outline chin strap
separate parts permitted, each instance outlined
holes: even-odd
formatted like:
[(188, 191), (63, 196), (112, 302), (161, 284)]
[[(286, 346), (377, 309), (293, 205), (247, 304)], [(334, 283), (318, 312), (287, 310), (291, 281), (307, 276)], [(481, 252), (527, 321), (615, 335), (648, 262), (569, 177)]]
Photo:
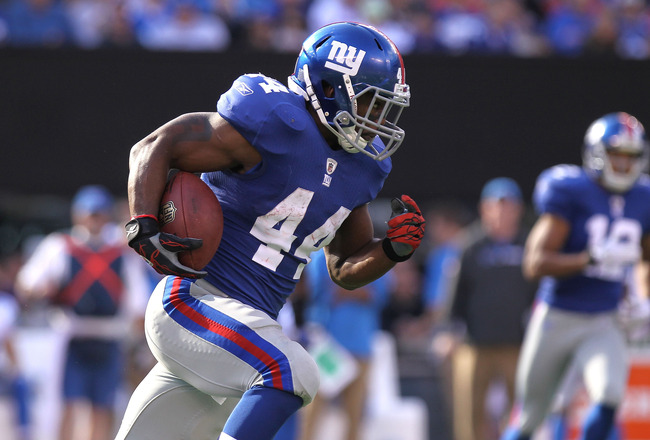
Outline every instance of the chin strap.
[(305, 64), (303, 67), (304, 80), (306, 85), (306, 93), (321, 122), (323, 124), (332, 130), (325, 116), (320, 103), (315, 93), (309, 74), (308, 65)]
[(339, 143), (343, 149), (351, 153), (357, 153), (361, 151), (358, 147), (352, 144), (349, 140), (344, 137), (347, 136), (355, 138), (355, 142), (361, 147), (365, 147), (367, 144), (369, 142), (359, 136), (358, 137), (358, 133), (355, 129), (353, 125), (348, 127), (340, 127), (340, 130), (346, 134), (339, 137)]

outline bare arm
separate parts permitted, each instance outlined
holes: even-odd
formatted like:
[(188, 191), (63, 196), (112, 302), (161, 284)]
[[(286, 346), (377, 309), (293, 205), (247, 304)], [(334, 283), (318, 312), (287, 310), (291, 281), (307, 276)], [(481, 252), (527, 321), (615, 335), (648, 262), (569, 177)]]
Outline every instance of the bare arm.
[(157, 215), (159, 203), (166, 181), (169, 168), (176, 168), (190, 172), (200, 172), (230, 169), (240, 172), (245, 172), (261, 161), (261, 156), (244, 138), (217, 113), (192, 113), (182, 115), (162, 126), (132, 147), (129, 162), (128, 192), (131, 215)]
[(340, 286), (349, 290), (355, 289), (365, 285), (380, 277), (397, 264), (388, 258), (382, 248), (381, 240), (374, 238), (374, 230), (367, 205), (363, 205), (353, 210), (337, 232), (335, 237), (325, 249), (329, 273), (333, 281)]
[(571, 275), (582, 271), (589, 263), (589, 255), (586, 250), (578, 253), (569, 254), (561, 252), (570, 231), (570, 224), (561, 217), (550, 214), (543, 214), (536, 222), (528, 237), (525, 248), (523, 263), (524, 275), (531, 279), (538, 279), (544, 276), (555, 276), (559, 277)]

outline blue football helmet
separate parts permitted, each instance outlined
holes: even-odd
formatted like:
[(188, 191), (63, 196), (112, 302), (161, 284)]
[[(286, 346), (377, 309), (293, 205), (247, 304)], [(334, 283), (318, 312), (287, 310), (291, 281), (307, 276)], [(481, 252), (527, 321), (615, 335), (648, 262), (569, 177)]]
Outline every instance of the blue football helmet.
[[(303, 96), (314, 108), (321, 122), (337, 136), (339, 143), (346, 151), (354, 153), (361, 152), (377, 160), (382, 160), (393, 154), (404, 140), (405, 131), (396, 125), (403, 109), (409, 106), (410, 98), (409, 86), (405, 82), (405, 72), (402, 58), (397, 48), (388, 37), (373, 27), (353, 22), (339, 22), (322, 27), (306, 39), (297, 60), (294, 73), (289, 77), (288, 83), (291, 90)], [(363, 114), (358, 113), (360, 99), (369, 103), (368, 110)], [(384, 143), (383, 149), (373, 146), (372, 140), (378, 135)]]
[[(645, 170), (648, 164), (649, 148), (643, 125), (634, 117), (625, 112), (609, 113), (592, 123), (585, 134), (583, 154), (583, 166), (592, 177), (600, 182), (607, 189), (617, 192), (624, 192), (631, 188)], [(633, 157), (632, 165), (627, 172), (620, 172), (615, 169), (609, 156), (610, 152), (617, 152), (629, 155)]]

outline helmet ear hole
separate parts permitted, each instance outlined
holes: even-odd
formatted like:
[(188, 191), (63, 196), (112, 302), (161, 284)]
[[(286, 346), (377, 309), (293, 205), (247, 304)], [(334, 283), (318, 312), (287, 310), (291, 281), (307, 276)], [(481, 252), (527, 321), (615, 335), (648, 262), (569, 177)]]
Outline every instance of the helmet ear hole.
[(330, 84), (326, 81), (323, 80), (321, 83), (321, 86), (325, 97), (329, 98), (333, 98), (335, 94), (335, 88)]

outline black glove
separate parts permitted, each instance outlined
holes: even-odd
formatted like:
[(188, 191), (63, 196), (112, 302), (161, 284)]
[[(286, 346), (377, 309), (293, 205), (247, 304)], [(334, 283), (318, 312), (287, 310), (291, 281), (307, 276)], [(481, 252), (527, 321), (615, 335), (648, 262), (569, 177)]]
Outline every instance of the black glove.
[(405, 194), (400, 197), (392, 199), (391, 204), (392, 215), (388, 223), (389, 228), (386, 234), (387, 235), (382, 244), (385, 254), (392, 260), (398, 262), (405, 261), (410, 257), (420, 244), (424, 236), (425, 220), (419, 208), (413, 199)]
[(181, 238), (171, 234), (160, 232), (157, 219), (152, 216), (145, 215), (133, 217), (125, 226), (128, 244), (139, 254), (159, 273), (165, 275), (172, 275), (190, 278), (202, 278), (208, 274), (204, 271), (198, 271), (179, 263), (178, 252), (188, 251), (199, 248), (202, 244), (202, 240), (194, 238)]

